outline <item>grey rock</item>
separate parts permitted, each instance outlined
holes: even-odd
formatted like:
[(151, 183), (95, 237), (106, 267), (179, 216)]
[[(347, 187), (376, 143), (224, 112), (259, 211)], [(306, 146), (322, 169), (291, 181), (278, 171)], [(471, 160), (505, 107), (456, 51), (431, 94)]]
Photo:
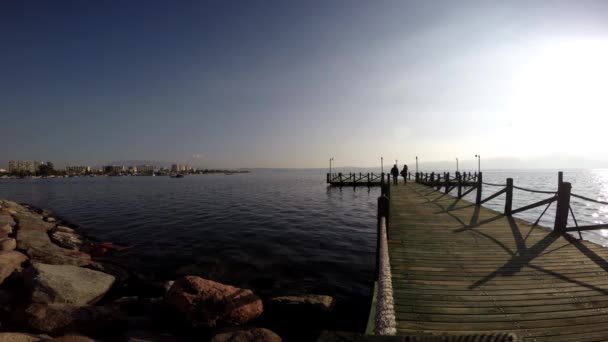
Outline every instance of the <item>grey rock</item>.
[(88, 268), (108, 274), (109, 274), (115, 277), (118, 283), (123, 283), (130, 279), (131, 275), (128, 270), (120, 266), (113, 264), (109, 263), (97, 262), (93, 262), (86, 267)]
[(26, 286), (31, 292), (31, 298), (33, 303), (63, 303), (81, 305), (91, 304), (97, 302), (111, 287), (116, 279), (113, 276), (97, 271), (69, 265), (54, 265), (34, 263), (31, 267), (24, 271), (24, 279)]
[(43, 340), (39, 337), (35, 335), (28, 334), (15, 332), (1, 332), (0, 335), (0, 342), (31, 342), (40, 341)]
[(57, 231), (65, 233), (75, 233), (77, 232), (73, 229), (65, 226), (59, 225), (54, 229)]
[(51, 241), (64, 248), (74, 250), (79, 250), (83, 243), (82, 237), (75, 233), (71, 233), (63, 232), (53, 229), (50, 234)]
[(49, 217), (45, 217), (45, 221), (50, 222), (55, 222), (57, 221), (54, 217), (48, 216)]
[(53, 342), (95, 342), (97, 341), (93, 339), (86, 336), (73, 334), (68, 334), (63, 336), (57, 337), (52, 339)]
[(34, 261), (42, 263), (64, 265), (62, 264), (82, 266), (90, 264), (91, 260), (90, 255), (79, 251), (62, 248), (53, 243), (49, 237), (48, 230), (52, 229), (54, 225), (38, 219), (27, 218), (19, 221), (19, 229), (16, 234), (17, 246), (20, 250), (24, 250), (30, 257)]
[(307, 294), (309, 295), (289, 296), (283, 296), (271, 298), (268, 301), (269, 304), (275, 306), (280, 306), (286, 308), (293, 308), (297, 307), (306, 310), (306, 309), (311, 310), (318, 311), (327, 312), (332, 310), (335, 304), (335, 300), (333, 297), (324, 295), (319, 295)]
[(16, 223), (11, 214), (7, 212), (3, 211), (0, 211), (0, 225), (9, 224), (7, 225), (14, 226)]
[(5, 238), (9, 236), (13, 231), (13, 226), (7, 223), (0, 223), (0, 237)]
[(70, 333), (97, 334), (110, 330), (120, 328), (120, 323), (109, 309), (104, 307), (92, 306), (82, 306), (66, 304), (43, 304), (33, 303), (24, 310), (17, 312), (14, 317), (17, 323), (27, 329), (53, 335), (58, 335)]

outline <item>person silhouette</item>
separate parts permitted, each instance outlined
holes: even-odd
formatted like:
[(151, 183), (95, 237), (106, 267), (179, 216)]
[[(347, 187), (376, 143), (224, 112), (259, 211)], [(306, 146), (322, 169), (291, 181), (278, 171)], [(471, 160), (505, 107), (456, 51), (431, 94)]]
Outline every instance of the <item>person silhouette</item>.
[(404, 179), (404, 183), (407, 183), (407, 180), (408, 168), (406, 164), (405, 163), (401, 172), (401, 175)]
[(393, 184), (395, 185), (399, 184), (398, 183), (399, 170), (396, 163), (391, 170), (391, 174), (393, 178)]

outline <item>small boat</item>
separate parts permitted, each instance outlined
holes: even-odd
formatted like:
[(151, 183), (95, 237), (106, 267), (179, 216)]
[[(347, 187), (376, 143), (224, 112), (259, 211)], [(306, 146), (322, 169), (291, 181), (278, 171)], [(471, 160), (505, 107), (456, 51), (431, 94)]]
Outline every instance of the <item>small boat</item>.
[(170, 177), (173, 178), (184, 178), (184, 175), (182, 174), (171, 174)]

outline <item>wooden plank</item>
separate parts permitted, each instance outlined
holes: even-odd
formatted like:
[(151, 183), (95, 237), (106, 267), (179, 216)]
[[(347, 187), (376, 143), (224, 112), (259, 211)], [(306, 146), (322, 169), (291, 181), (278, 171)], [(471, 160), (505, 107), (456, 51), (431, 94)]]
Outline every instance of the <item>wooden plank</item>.
[(467, 334), (510, 331), (516, 333), (525, 340), (585, 341), (608, 340), (608, 251), (600, 246), (554, 233), (550, 230), (485, 208), (475, 208), (471, 203), (412, 182), (391, 187), (389, 243), (398, 334)]

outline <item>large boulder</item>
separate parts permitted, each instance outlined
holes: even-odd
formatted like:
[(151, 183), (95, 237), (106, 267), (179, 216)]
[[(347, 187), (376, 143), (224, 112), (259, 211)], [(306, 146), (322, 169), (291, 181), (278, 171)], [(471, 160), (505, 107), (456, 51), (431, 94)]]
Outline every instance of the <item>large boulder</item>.
[(19, 229), (16, 235), (18, 249), (25, 251), (33, 261), (50, 264), (63, 265), (70, 265), (83, 266), (91, 263), (91, 259), (90, 255), (79, 251), (62, 248), (53, 243), (49, 237), (48, 231), (55, 226), (39, 219), (26, 219), (23, 221), (19, 220)]
[(93, 339), (86, 336), (73, 334), (69, 334), (59, 337), (53, 338), (52, 341), (55, 342), (95, 342), (97, 341)]
[(16, 247), (16, 240), (12, 238), (7, 238), (9, 237), (5, 238), (0, 238), (0, 251), (11, 251), (15, 249)]
[(13, 332), (1, 332), (0, 335), (0, 342), (33, 342), (40, 341), (42, 340), (39, 336), (29, 334)]
[(13, 232), (13, 227), (16, 224), (13, 218), (9, 213), (2, 211), (0, 211), (0, 237), (6, 237)]
[(63, 248), (74, 250), (79, 250), (83, 243), (82, 237), (76, 233), (72, 233), (58, 230), (53, 228), (50, 233), (50, 237), (51, 241)]
[(267, 303), (274, 308), (288, 310), (293, 310), (313, 312), (328, 312), (332, 310), (335, 304), (335, 300), (332, 296), (323, 295), (305, 294), (307, 295), (289, 296), (283, 296), (270, 298)]
[(79, 306), (67, 304), (42, 304), (34, 303), (15, 315), (15, 320), (25, 329), (36, 331), (53, 335), (58, 335), (70, 333), (80, 333), (90, 335), (96, 335), (106, 333), (111, 330), (118, 329), (117, 322), (112, 312), (107, 308), (96, 306)]
[(17, 251), (5, 251), (0, 253), (0, 284), (15, 271), (21, 269), (21, 264), (27, 260), (27, 256)]
[(280, 342), (282, 341), (281, 337), (272, 331), (264, 328), (251, 328), (247, 329), (243, 329), (221, 332), (217, 334), (212, 337), (211, 342), (276, 342)]
[(64, 303), (80, 305), (91, 304), (97, 302), (111, 287), (115, 280), (113, 276), (100, 272), (75, 266), (67, 265), (54, 265), (35, 263), (24, 272), (24, 279), (26, 286), (31, 292), (31, 298), (33, 303)]
[(235, 287), (193, 276), (187, 276), (175, 282), (169, 290), (165, 298), (166, 304), (194, 326), (200, 325), (207, 327), (230, 325), (241, 325), (261, 315), (263, 311), (263, 305), (261, 299), (250, 290)]

